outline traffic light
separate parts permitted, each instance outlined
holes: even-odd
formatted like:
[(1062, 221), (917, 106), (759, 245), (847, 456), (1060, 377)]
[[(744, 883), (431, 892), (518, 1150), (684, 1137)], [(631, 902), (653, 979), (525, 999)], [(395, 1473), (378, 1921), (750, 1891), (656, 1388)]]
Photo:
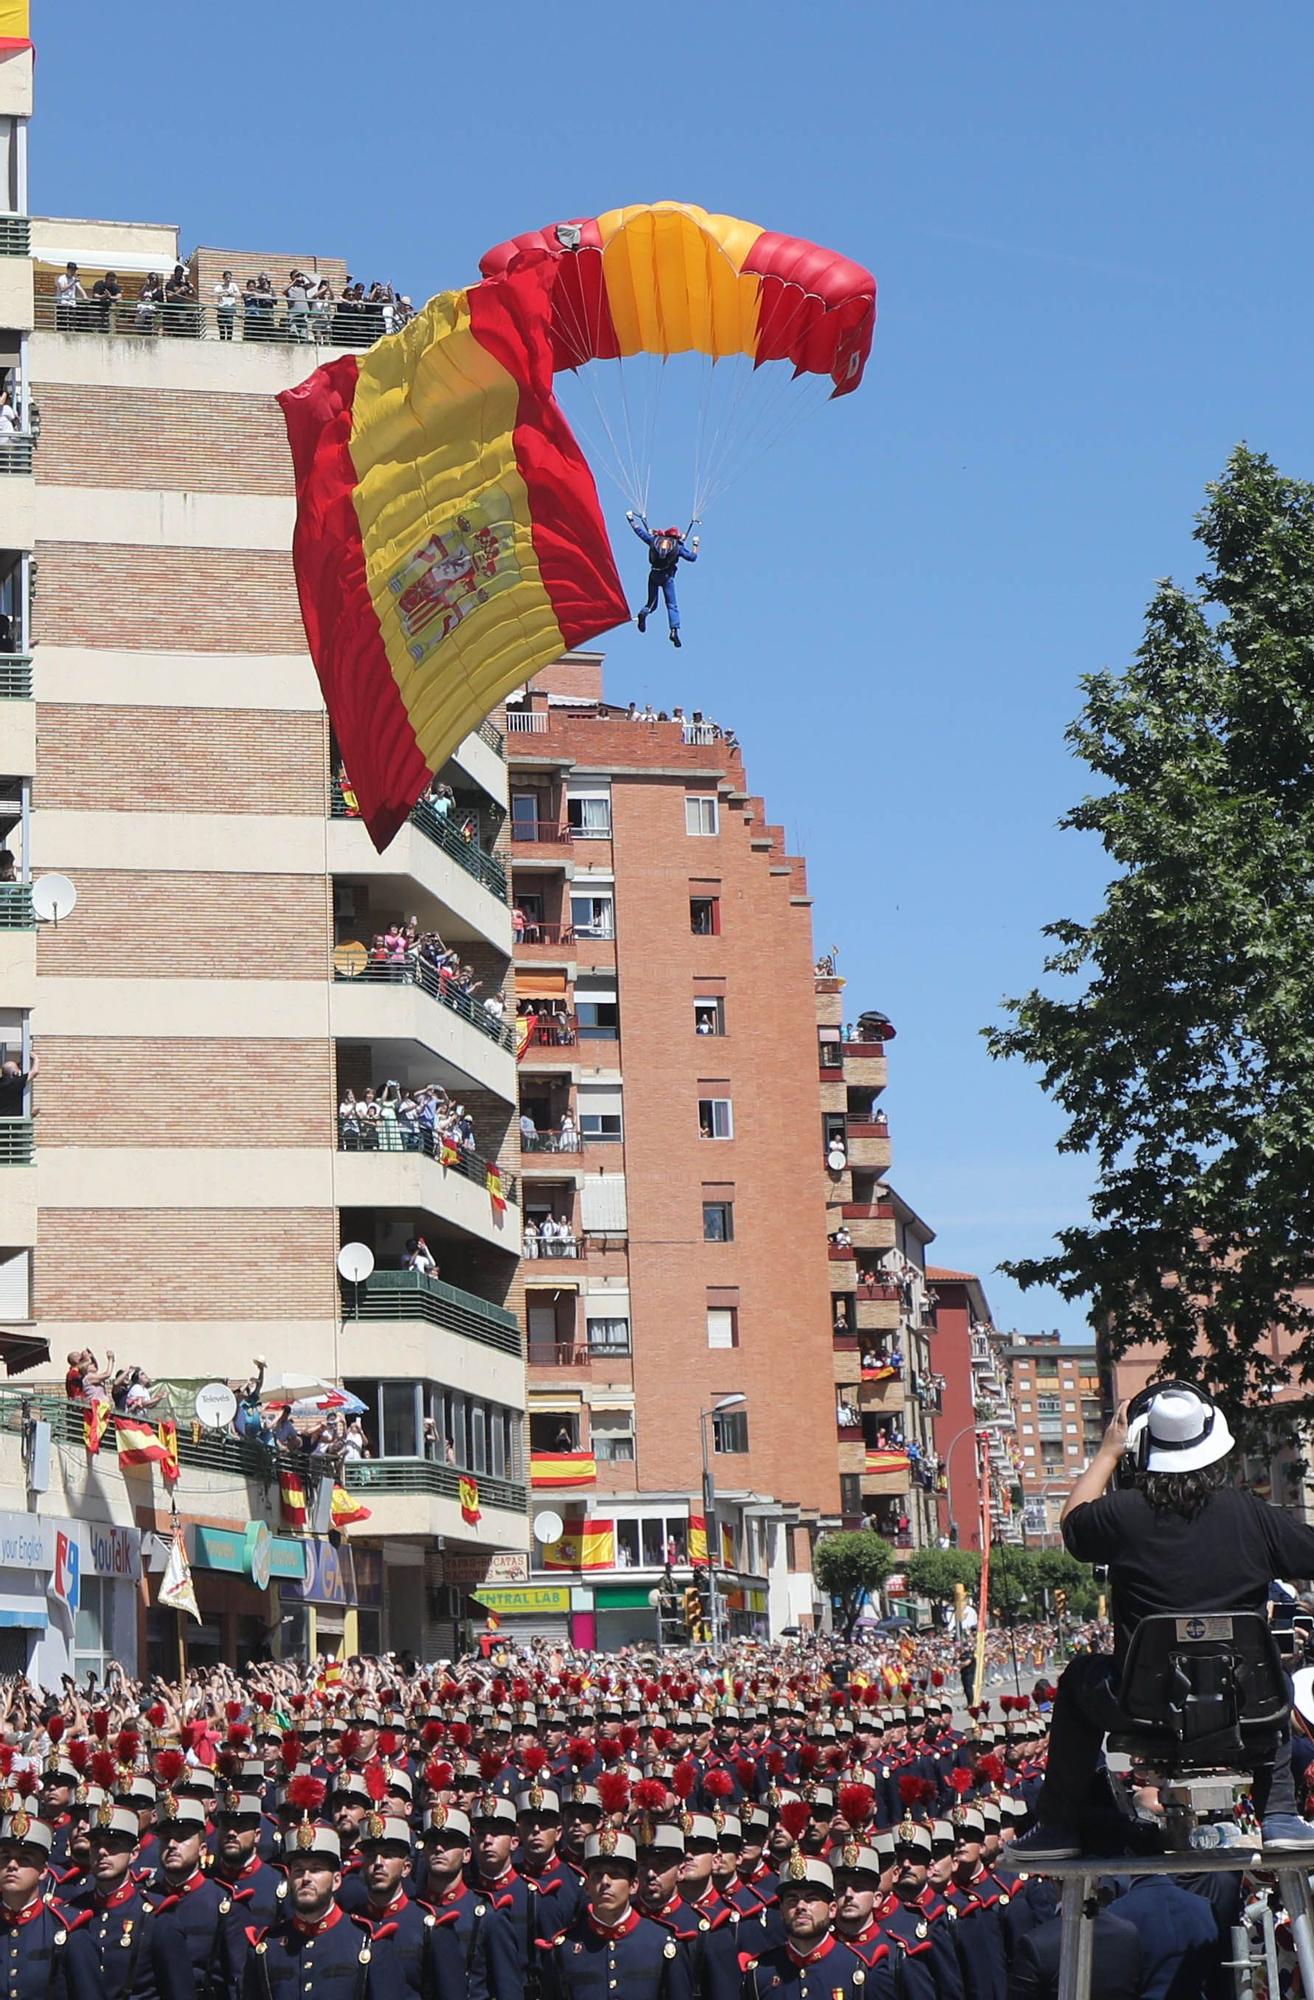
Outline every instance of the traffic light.
[(691, 1584), (685, 1588), (683, 1595), (683, 1614), (685, 1624), (691, 1635), (696, 1634), (703, 1615), (701, 1595), (696, 1585)]
[(1055, 1591), (1054, 1598), (1057, 1617), (1061, 1620), (1065, 1616), (1067, 1608), (1067, 1593), (1065, 1588), (1059, 1586)]

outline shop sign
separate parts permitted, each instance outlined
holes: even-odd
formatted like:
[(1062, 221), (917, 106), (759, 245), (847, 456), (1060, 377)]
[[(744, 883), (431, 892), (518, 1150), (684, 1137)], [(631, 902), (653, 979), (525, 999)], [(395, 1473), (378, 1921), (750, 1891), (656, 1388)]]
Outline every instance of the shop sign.
[(908, 1583), (906, 1573), (892, 1573), (887, 1579), (884, 1588), (886, 1597), (892, 1599), (906, 1598), (908, 1594)]
[(441, 1559), (443, 1583), (453, 1586), (472, 1587), (486, 1583), (499, 1584), (526, 1583), (529, 1578), (528, 1554), (508, 1551), (466, 1553), (446, 1552)]
[(33, 1514), (0, 1513), (0, 1569), (49, 1572), (53, 1566), (55, 1522)]
[(303, 1577), (285, 1585), (282, 1594), (295, 1600), (320, 1605), (354, 1605), (357, 1601), (351, 1570), (349, 1553), (345, 1550), (341, 1553), (326, 1540), (308, 1540), (303, 1544), (305, 1565)]
[(96, 1576), (135, 1581), (140, 1578), (140, 1532), (135, 1529), (84, 1521), (82, 1525), (83, 1548), (91, 1570)]
[(504, 1585), (488, 1584), (471, 1593), (474, 1601), (501, 1615), (532, 1615), (546, 1613), (567, 1614), (572, 1606), (570, 1586)]
[(265, 1521), (252, 1521), (242, 1530), (230, 1530), (196, 1524), (191, 1528), (193, 1564), (196, 1568), (247, 1576), (258, 1589), (265, 1589), (272, 1577), (299, 1583), (304, 1578), (306, 1559), (303, 1544), (295, 1538), (272, 1536)]

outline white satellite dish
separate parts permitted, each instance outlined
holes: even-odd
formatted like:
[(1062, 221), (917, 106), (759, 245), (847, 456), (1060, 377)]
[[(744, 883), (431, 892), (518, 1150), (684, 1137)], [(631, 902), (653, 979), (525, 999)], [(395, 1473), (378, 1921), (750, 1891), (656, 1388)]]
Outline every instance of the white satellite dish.
[(354, 1285), (358, 1285), (368, 1280), (375, 1267), (375, 1257), (367, 1245), (357, 1242), (349, 1242), (341, 1247), (336, 1260), (338, 1271), (345, 1281)]
[(33, 884), (32, 902), (35, 915), (39, 921), (57, 923), (61, 917), (68, 915), (76, 905), (77, 891), (72, 879), (60, 873), (50, 873), (42, 876)]
[(842, 1146), (836, 1143), (829, 1147), (827, 1155), (827, 1165), (830, 1171), (837, 1173), (843, 1171), (847, 1163), (846, 1152)]
[(559, 1515), (549, 1510), (544, 1510), (534, 1517), (533, 1530), (536, 1539), (542, 1544), (546, 1545), (558, 1542), (564, 1531), (564, 1522)]
[(197, 1393), (194, 1400), (195, 1413), (199, 1422), (208, 1429), (225, 1430), (231, 1425), (237, 1411), (237, 1399), (232, 1389), (225, 1383), (213, 1381), (204, 1385)]

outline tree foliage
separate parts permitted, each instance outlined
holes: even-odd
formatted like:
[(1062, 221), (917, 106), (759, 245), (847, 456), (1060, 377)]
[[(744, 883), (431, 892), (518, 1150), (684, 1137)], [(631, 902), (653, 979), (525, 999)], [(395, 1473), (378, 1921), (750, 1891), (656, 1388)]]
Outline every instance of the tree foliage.
[[(1114, 872), (1097, 915), (1050, 924), (1046, 973), (1080, 985), (1057, 996), (1037, 990), (1005, 1003), (1012, 1024), (985, 1030), (992, 1054), (1028, 1062), (1067, 1118), (1059, 1149), (1092, 1157), (1097, 1172), (1089, 1222), (1060, 1229), (1053, 1253), (1004, 1265), (1023, 1287), (1053, 1285), (1069, 1300), (1085, 1300), (1114, 1357), (1149, 1342), (1163, 1345), (1167, 1371), (1205, 1377), (1233, 1411), (1290, 1379), (1314, 1383), (1314, 1294), (1300, 1295), (1314, 1251), (1314, 486), (1283, 477), (1266, 457), (1238, 447), (1195, 527), (1208, 561), (1193, 593), (1164, 581), (1150, 600), (1143, 641), (1126, 673), (1086, 676), (1084, 711), (1067, 733), (1070, 745), (1102, 782), (1060, 824), (1100, 837)], [(1276, 1321), (1292, 1330), (1295, 1355), (1278, 1361), (1268, 1341)]]
[(962, 1584), (971, 1598), (976, 1593), (979, 1583), (980, 1557), (971, 1551), (931, 1547), (918, 1550), (909, 1556), (904, 1567), (911, 1593), (935, 1604), (950, 1603), (954, 1597), (955, 1586)]
[(816, 1545), (813, 1561), (814, 1573), (821, 1589), (841, 1600), (838, 1615), (845, 1639), (850, 1637), (867, 1595), (878, 1590), (892, 1571), (895, 1559), (892, 1547), (870, 1530), (834, 1532), (823, 1537)]

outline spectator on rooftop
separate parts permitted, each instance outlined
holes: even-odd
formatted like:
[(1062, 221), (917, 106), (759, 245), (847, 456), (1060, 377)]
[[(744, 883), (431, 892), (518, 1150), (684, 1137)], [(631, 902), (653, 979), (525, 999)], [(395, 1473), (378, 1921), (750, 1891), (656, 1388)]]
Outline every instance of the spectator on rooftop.
[(78, 322), (80, 308), (86, 301), (87, 296), (80, 280), (78, 263), (70, 259), (62, 273), (55, 280), (56, 322), (57, 330), (72, 331)]
[(288, 310), (287, 323), (290, 336), (301, 343), (310, 339), (309, 307), (309, 289), (307, 280), (300, 271), (293, 269), (289, 274), (289, 282), (284, 292)]
[(164, 324), (166, 333), (195, 336), (200, 332), (195, 287), (185, 266), (178, 263), (165, 286), (165, 301)]
[(163, 283), (159, 273), (152, 272), (147, 274), (140, 288), (135, 311), (137, 333), (151, 335), (157, 333), (165, 303), (165, 295)]
[(330, 281), (325, 277), (311, 291), (309, 301), (309, 319), (312, 336), (317, 344), (324, 344), (330, 337), (335, 299)]
[(122, 290), (115, 272), (111, 270), (93, 284), (91, 296), (91, 308), (98, 330), (107, 335), (114, 330), (114, 316), (117, 305), (122, 296)]
[(247, 278), (242, 297), (243, 319), (243, 336), (245, 340), (267, 340), (272, 336), (274, 299), (272, 289), (266, 289), (266, 281), (262, 278)]
[(213, 286), (215, 300), (217, 328), (220, 340), (232, 341), (233, 337), (238, 303), (242, 293), (230, 270), (226, 269), (222, 273), (220, 281)]

